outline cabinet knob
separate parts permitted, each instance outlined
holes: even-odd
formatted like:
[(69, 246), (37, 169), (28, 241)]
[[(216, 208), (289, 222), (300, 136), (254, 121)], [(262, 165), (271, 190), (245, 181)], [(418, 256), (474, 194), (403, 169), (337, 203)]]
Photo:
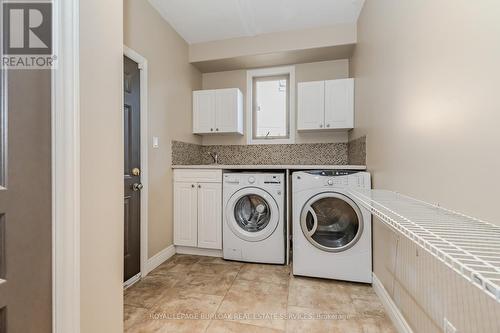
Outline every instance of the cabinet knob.
[(330, 124), (327, 124), (326, 127), (329, 128), (330, 126)]
[(218, 127), (217, 129), (216, 127), (216, 131), (219, 131)]
[(190, 186), (193, 188), (196, 186), (193, 184)]
[(213, 128), (212, 128), (209, 130), (213, 132)]
[(323, 125), (321, 124), (318, 126), (321, 128), (323, 128)]
[(201, 188), (201, 185), (198, 185), (198, 188)]

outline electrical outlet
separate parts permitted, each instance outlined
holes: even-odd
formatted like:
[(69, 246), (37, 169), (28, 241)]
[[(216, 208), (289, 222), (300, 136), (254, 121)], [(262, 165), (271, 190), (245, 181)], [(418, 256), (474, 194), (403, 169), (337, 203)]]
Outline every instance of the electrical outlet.
[(447, 318), (444, 318), (444, 333), (458, 333), (456, 328), (449, 322)]

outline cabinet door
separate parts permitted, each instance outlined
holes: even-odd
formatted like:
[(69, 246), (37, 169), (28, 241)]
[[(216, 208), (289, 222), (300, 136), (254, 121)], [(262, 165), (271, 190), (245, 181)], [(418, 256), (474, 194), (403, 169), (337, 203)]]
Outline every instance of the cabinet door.
[(349, 129), (353, 128), (354, 118), (354, 98), (353, 94), (354, 90), (354, 79), (342, 79), (340, 80), (331, 80), (325, 82), (325, 125), (327, 128), (338, 129)]
[(196, 184), (190, 183), (174, 182), (174, 245), (191, 246), (197, 246), (197, 234), (198, 230), (197, 225), (197, 191)]
[(232, 88), (230, 89), (220, 89), (216, 90), (215, 94), (216, 104), (215, 118), (216, 120), (215, 131), (221, 133), (231, 133), (238, 132), (238, 118), (239, 112), (238, 93), (238, 89)]
[(193, 91), (193, 133), (215, 133), (215, 112), (216, 108), (215, 97), (215, 90), (202, 90), (198, 91)]
[(198, 186), (198, 247), (202, 248), (217, 249), (222, 249), (222, 184), (218, 183), (200, 183)]
[(324, 126), (324, 109), (325, 105), (324, 102), (325, 90), (324, 81), (317, 81), (313, 82), (304, 82), (298, 83), (298, 121), (297, 130), (305, 130), (322, 129)]

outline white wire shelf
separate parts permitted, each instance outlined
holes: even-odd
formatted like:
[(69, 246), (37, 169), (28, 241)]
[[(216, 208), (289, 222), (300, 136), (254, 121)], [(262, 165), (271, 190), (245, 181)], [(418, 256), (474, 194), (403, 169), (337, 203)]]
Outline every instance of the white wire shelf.
[(385, 223), (419, 245), (424, 249), (492, 297), (500, 303), (500, 226), (486, 222), (394, 192), (383, 190), (368, 190), (353, 188), (349, 190), (351, 196)]

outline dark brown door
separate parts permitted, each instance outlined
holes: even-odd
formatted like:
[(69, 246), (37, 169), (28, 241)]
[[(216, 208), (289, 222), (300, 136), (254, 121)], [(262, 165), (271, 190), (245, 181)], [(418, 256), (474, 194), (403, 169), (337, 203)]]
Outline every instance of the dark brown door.
[(3, 103), (8, 95), (7, 107), (0, 109), (0, 157), (0, 232), (0, 333), (48, 333), (52, 331), (52, 293), (51, 278), (52, 266), (51, 178), (51, 73), (47, 70), (10, 70), (8, 76), (7, 93), (0, 96)]
[(140, 173), (140, 82), (140, 70), (137, 63), (124, 56), (124, 145), (125, 151), (124, 158), (124, 191), (125, 195), (124, 200), (124, 228), (125, 232), (124, 239), (124, 281), (128, 281), (131, 278), (140, 273), (140, 194), (142, 187)]

